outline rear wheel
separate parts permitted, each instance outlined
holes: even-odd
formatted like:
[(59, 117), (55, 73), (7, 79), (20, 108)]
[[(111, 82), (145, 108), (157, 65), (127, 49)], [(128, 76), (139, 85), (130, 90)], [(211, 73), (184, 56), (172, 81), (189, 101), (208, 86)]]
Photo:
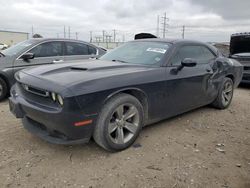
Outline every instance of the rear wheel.
[(219, 109), (223, 109), (227, 108), (230, 104), (232, 100), (234, 89), (234, 85), (232, 79), (226, 77), (223, 81), (221, 87), (220, 87), (218, 95), (216, 99), (211, 105)]
[(8, 88), (6, 83), (1, 77), (0, 79), (0, 101), (1, 101), (6, 98), (8, 92)]
[(130, 95), (126, 94), (119, 94), (108, 101), (104, 106), (100, 113), (96, 127), (93, 136), (96, 143), (105, 149), (111, 151), (117, 151), (125, 149), (131, 145), (135, 141), (138, 136), (143, 124), (143, 108), (140, 102), (134, 97)]

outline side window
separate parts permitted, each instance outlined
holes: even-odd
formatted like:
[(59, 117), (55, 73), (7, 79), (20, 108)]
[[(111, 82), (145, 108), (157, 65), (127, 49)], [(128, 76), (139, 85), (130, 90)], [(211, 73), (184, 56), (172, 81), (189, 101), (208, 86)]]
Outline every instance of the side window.
[(56, 42), (49, 42), (43, 43), (35, 47), (29, 51), (29, 52), (34, 54), (35, 58), (44, 57), (61, 56), (63, 55), (62, 46), (62, 42), (58, 42), (60, 41)]
[(97, 51), (97, 49), (91, 46), (88, 46), (88, 51), (89, 55), (96, 55)]
[(66, 42), (66, 51), (65, 55), (71, 56), (72, 55), (87, 55), (89, 54), (88, 50), (89, 50), (87, 45), (83, 43), (70, 42)]
[(209, 63), (210, 61), (215, 59), (216, 57), (210, 50), (203, 46), (201, 46), (201, 48), (203, 52), (202, 62), (200, 63)]
[(191, 58), (197, 60), (197, 63), (200, 64), (208, 63), (211, 59), (215, 58), (215, 57), (206, 47), (200, 46), (193, 46), (189, 45), (191, 46), (184, 46), (179, 49), (172, 59), (171, 62), (172, 65), (180, 65), (182, 60), (186, 58)]

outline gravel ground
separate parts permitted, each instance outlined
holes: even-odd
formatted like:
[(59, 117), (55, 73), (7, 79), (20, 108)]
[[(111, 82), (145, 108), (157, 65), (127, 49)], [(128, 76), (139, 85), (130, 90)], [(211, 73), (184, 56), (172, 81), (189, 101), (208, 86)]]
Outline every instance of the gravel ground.
[(136, 142), (132, 147), (124, 151), (117, 153), (109, 153), (100, 148), (92, 141), (87, 145), (64, 146), (55, 145), (47, 143), (32, 135), (22, 128), (20, 120), (15, 119), (8, 110), (8, 105), (7, 101), (0, 103), (0, 187), (82, 187), (86, 188), (107, 187), (129, 187), (133, 188), (140, 187), (171, 188), (198, 187), (202, 188), (206, 187), (217, 188), (250, 188), (250, 86), (245, 86), (237, 89), (232, 103), (229, 109), (221, 111), (208, 107), (204, 107), (182, 115), (144, 128)]

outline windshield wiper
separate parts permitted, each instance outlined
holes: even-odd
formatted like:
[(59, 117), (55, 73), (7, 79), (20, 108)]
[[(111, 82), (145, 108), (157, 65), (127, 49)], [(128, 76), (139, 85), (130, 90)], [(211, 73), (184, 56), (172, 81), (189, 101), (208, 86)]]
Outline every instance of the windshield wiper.
[(0, 51), (0, 56), (5, 57), (5, 55), (1, 52)]
[(128, 63), (128, 62), (122, 60), (118, 60), (114, 59), (111, 61), (115, 62)]

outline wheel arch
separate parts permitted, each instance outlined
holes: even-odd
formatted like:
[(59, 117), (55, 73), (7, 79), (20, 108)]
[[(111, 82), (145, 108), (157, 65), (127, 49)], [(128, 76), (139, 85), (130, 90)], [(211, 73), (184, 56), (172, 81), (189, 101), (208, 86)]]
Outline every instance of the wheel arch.
[(136, 88), (125, 88), (114, 92), (107, 97), (104, 102), (105, 103), (111, 98), (119, 94), (123, 93), (128, 94), (138, 99), (142, 105), (143, 107), (144, 113), (144, 117), (147, 122), (148, 116), (148, 98), (145, 92), (140, 89)]
[(228, 74), (224, 77), (229, 78), (233, 81), (234, 84), (235, 82), (235, 78), (233, 74)]
[(10, 84), (6, 76), (0, 72), (0, 78), (4, 80), (7, 85), (8, 90), (10, 90)]

